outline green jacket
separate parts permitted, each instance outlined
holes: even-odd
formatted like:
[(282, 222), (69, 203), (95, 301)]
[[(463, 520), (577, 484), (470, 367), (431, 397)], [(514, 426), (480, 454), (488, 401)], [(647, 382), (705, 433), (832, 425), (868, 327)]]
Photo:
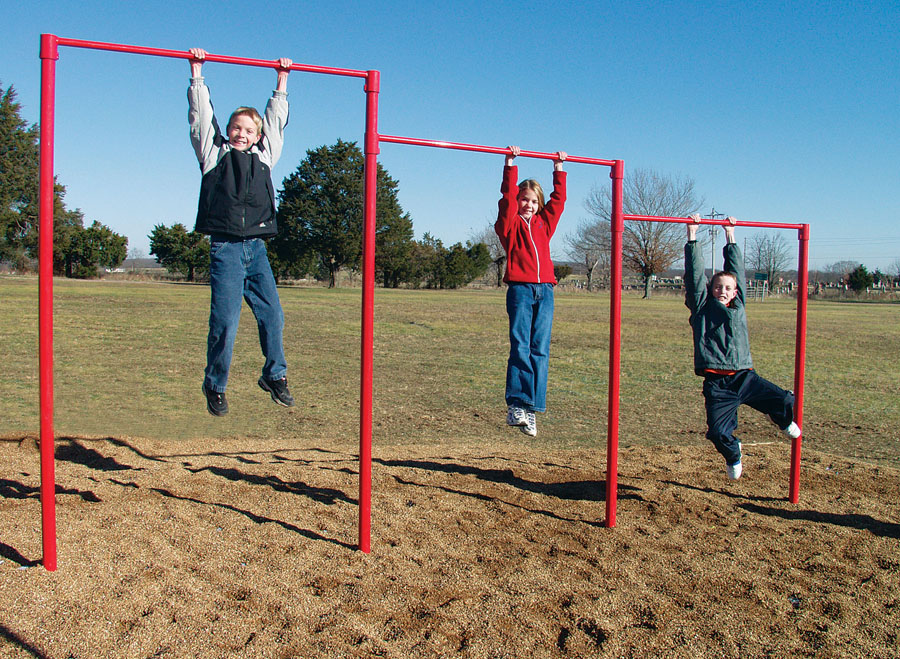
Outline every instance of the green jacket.
[(686, 305), (691, 311), (690, 322), (693, 332), (695, 373), (702, 376), (704, 369), (737, 370), (753, 368), (745, 309), (746, 291), (745, 269), (740, 251), (736, 244), (726, 244), (723, 250), (724, 258), (724, 271), (733, 273), (737, 280), (737, 295), (728, 307), (710, 295), (701, 247), (695, 241), (685, 244), (685, 269)]

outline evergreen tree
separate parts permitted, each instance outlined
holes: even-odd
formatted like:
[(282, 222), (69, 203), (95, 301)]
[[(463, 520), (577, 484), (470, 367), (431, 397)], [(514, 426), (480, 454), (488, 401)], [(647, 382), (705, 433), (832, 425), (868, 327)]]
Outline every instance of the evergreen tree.
[[(276, 258), (280, 274), (290, 274), (292, 269), (313, 255), (333, 286), (337, 284), (337, 273), (343, 268), (360, 269), (364, 210), (364, 157), (356, 143), (338, 140), (336, 144), (309, 151), (294, 173), (283, 180), (278, 213), (279, 234), (270, 241), (270, 247)], [(412, 220), (402, 211), (397, 196), (398, 185), (379, 164), (377, 175), (376, 265), (386, 286), (396, 286), (409, 273), (412, 250)]]
[[(29, 127), (21, 118), (14, 88), (10, 86), (0, 96), (0, 258), (11, 262), (18, 268), (25, 268), (27, 257), (38, 258), (39, 190), (39, 167), (38, 130), (35, 124)], [(126, 254), (127, 239), (95, 221), (87, 230), (81, 210), (68, 211), (64, 206), (65, 186), (54, 182), (53, 219), (53, 273), (70, 277), (96, 277), (98, 266), (115, 267), (123, 261)]]
[(381, 277), (384, 288), (397, 288), (400, 284), (408, 281), (412, 273), (413, 237), (414, 233), (412, 220), (408, 213), (404, 213), (397, 198), (398, 183), (379, 167), (377, 187), (377, 215), (375, 265), (377, 275)]
[(185, 226), (179, 222), (170, 227), (160, 224), (155, 226), (150, 235), (150, 254), (156, 256), (156, 260), (171, 272), (183, 274), (188, 281), (195, 281), (198, 275), (204, 277), (208, 276), (209, 265), (210, 245), (209, 239), (203, 234), (193, 231), (188, 232)]
[(426, 233), (416, 251), (421, 261), (421, 272), (417, 284), (424, 279), (428, 288), (443, 289), (455, 289), (466, 285), (477, 278), (483, 276), (492, 263), (492, 258), (488, 247), (485, 243), (468, 241), (465, 247), (459, 242), (448, 248), (444, 247), (441, 241)]
[(847, 283), (850, 288), (857, 292), (861, 292), (872, 286), (873, 282), (873, 276), (864, 265), (860, 264), (857, 268), (848, 274), (847, 279)]
[(21, 268), (25, 265), (25, 250), (28, 234), (37, 223), (38, 211), (38, 173), (39, 169), (38, 130), (35, 124), (29, 127), (20, 115), (20, 105), (16, 100), (16, 92), (12, 85), (4, 91), (0, 88), (0, 259), (11, 261), (16, 267)]

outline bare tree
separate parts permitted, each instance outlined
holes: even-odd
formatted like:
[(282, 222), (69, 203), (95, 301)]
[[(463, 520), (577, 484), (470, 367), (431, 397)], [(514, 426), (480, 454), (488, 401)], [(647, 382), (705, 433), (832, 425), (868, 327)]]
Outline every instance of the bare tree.
[(887, 274), (891, 276), (895, 280), (900, 280), (900, 258), (893, 260), (889, 267), (888, 266)]
[(587, 291), (593, 290), (594, 279), (599, 276), (602, 283), (608, 283), (609, 277), (610, 244), (611, 240), (609, 222), (601, 220), (597, 221), (581, 220), (574, 234), (565, 236), (569, 257), (585, 266), (587, 271)]
[(474, 233), (469, 237), (473, 243), (484, 243), (488, 248), (491, 260), (490, 271), (495, 275), (497, 287), (501, 287), (507, 255), (494, 229), (494, 222), (490, 221), (480, 232)]
[(790, 257), (790, 249), (783, 235), (760, 232), (748, 237), (745, 259), (749, 267), (757, 271), (766, 273), (770, 285), (774, 285), (777, 276), (786, 271)]
[[(623, 185), (623, 209), (625, 214), (658, 216), (685, 217), (699, 210), (704, 200), (697, 198), (694, 179), (686, 176), (671, 176), (647, 169), (636, 169), (630, 175), (626, 175)], [(650, 298), (652, 275), (665, 271), (683, 256), (684, 230), (679, 224), (634, 221), (626, 223), (623, 236), (623, 256), (626, 266), (642, 275), (644, 280), (644, 298)], [(594, 187), (585, 203), (585, 207), (597, 221), (609, 223), (611, 219), (611, 192), (607, 186), (600, 188)]]
[(830, 274), (829, 283), (843, 283), (846, 279), (848, 275), (860, 265), (859, 261), (845, 260), (836, 262), (826, 267), (825, 270)]
[(135, 247), (130, 249), (128, 253), (128, 257), (132, 262), (132, 273), (134, 273), (136, 269), (136, 261), (145, 258), (145, 253), (140, 249)]

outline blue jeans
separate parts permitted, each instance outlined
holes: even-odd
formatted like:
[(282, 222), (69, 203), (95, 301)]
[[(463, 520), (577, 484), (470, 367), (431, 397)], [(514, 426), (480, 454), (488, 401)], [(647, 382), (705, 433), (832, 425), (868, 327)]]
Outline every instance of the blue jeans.
[(265, 243), (262, 239), (236, 240), (222, 240), (213, 235), (210, 252), (210, 275), (211, 295), (207, 357), (204, 383), (208, 390), (224, 392), (226, 388), (232, 355), (243, 299), (247, 301), (257, 321), (260, 343), (265, 360), (262, 373), (265, 378), (275, 380), (285, 377), (287, 368), (283, 347), (283, 332), (284, 318), (273, 274), (268, 260)]
[(554, 290), (551, 284), (510, 283), (507, 291), (506, 302), (509, 324), (510, 351), (507, 368), (505, 397), (508, 405), (513, 405), (537, 412), (544, 412), (546, 408), (546, 394), (549, 363), (549, 352), (554, 306)]
[(703, 384), (708, 430), (706, 434), (729, 465), (737, 463), (741, 457), (738, 440), (733, 434), (738, 425), (738, 409), (740, 405), (745, 404), (769, 416), (778, 427), (783, 429), (793, 421), (794, 396), (792, 392), (783, 389), (761, 377), (754, 370), (741, 370), (732, 375), (707, 375)]

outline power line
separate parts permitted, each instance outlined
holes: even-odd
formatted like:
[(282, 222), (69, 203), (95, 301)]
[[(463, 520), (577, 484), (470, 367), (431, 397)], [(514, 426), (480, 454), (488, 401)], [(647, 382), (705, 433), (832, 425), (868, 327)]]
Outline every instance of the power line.
[[(716, 235), (718, 230), (715, 225), (708, 226), (708, 233), (710, 237), (711, 249), (711, 259), (712, 271), (716, 273), (715, 256), (715, 247)], [(724, 217), (725, 213), (716, 213), (714, 206), (708, 215), (708, 219), (716, 219), (720, 217)]]

